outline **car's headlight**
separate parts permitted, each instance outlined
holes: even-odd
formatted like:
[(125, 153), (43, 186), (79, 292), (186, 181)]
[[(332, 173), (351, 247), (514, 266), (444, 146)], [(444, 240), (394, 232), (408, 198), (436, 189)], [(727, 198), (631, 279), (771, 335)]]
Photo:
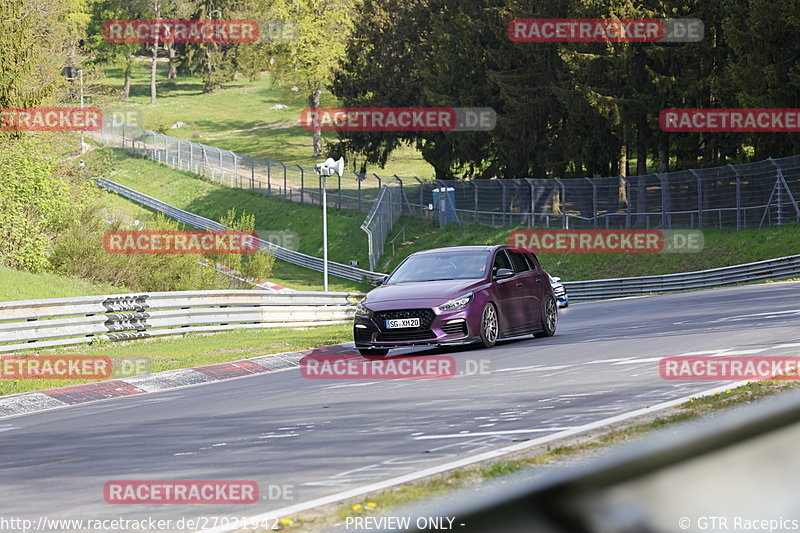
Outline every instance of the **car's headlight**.
[(462, 309), (468, 306), (471, 301), (473, 297), (473, 293), (468, 293), (464, 295), (449, 301), (437, 307), (439, 311), (450, 311), (455, 310)]
[(366, 307), (363, 303), (363, 299), (362, 301), (358, 302), (356, 306), (356, 314), (372, 316), (372, 311)]

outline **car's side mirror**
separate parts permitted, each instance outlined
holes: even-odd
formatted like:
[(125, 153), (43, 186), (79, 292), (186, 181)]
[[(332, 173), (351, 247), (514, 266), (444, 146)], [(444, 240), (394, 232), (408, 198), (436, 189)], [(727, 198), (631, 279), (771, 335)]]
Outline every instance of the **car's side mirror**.
[(505, 268), (501, 268), (496, 271), (494, 278), (499, 280), (500, 279), (504, 279), (509, 278), (514, 276), (514, 271), (510, 269)]
[(379, 285), (384, 285), (388, 281), (389, 277), (388, 275), (384, 276), (379, 280)]

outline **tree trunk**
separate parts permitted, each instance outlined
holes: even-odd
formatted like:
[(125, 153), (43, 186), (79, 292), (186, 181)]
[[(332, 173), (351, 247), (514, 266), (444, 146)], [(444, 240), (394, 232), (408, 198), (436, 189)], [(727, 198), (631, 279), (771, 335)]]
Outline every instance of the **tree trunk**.
[(659, 163), (657, 172), (661, 173), (668, 172), (669, 162), (668, 140), (666, 135), (662, 133), (659, 136), (658, 149)]
[(124, 81), (122, 95), (122, 101), (128, 101), (129, 99), (131, 83), (131, 69), (132, 55), (128, 54), (126, 57), (124, 76)]
[[(322, 140), (321, 127), (318, 120), (314, 125), (313, 132), (313, 157), (318, 158), (322, 156)], [(309, 108), (314, 112), (318, 111), (321, 97), (321, 89), (317, 86), (312, 86), (310, 95), (309, 95), (308, 100)]]
[[(158, 38), (157, 34), (152, 46), (151, 74), (150, 85), (150, 89), (151, 95), (150, 100), (150, 104), (155, 104), (157, 99), (156, 76), (157, 70), (158, 48)], [(160, 21), (160, 0), (155, 0), (155, 19)]]
[(647, 158), (646, 119), (645, 117), (641, 117), (639, 124), (637, 135), (637, 175), (645, 175), (647, 172)]
[(177, 68), (176, 53), (174, 43), (170, 42), (168, 45), (169, 65), (169, 71), (168, 69), (167, 79), (175, 79), (177, 76)]

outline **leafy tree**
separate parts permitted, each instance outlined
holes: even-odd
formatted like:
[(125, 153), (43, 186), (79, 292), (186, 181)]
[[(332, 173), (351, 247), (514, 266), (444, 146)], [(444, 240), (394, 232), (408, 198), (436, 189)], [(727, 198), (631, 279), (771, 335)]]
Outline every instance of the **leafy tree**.
[[(275, 0), (272, 11), (277, 19), (294, 23), (296, 30), (294, 39), (277, 45), (278, 51), (275, 55), (275, 72), (278, 78), (284, 81), (304, 85), (308, 96), (308, 107), (315, 110), (319, 107), (323, 88), (333, 80), (334, 72), (340, 60), (344, 57), (347, 44), (353, 35), (354, 19), (359, 0)], [(322, 154), (322, 137), (319, 129), (314, 129), (313, 134), (313, 156), (319, 158)]]

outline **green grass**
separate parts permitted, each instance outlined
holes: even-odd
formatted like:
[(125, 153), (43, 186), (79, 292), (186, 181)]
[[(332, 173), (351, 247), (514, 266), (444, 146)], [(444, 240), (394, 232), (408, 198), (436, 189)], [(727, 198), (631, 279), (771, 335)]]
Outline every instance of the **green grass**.
[(19, 271), (0, 266), (0, 301), (36, 299), (81, 296), (110, 294), (130, 292), (124, 288), (100, 283), (89, 282), (85, 280), (47, 273), (34, 274), (29, 272)]
[[(282, 328), (251, 330), (244, 329), (214, 334), (190, 334), (174, 337), (115, 343), (101, 342), (77, 348), (20, 352), (40, 355), (74, 354), (109, 357), (116, 367), (132, 370), (127, 375), (149, 373), (246, 359), (276, 353), (308, 349), (324, 345), (340, 343), (352, 340), (352, 326), (347, 324), (306, 328)], [(4, 395), (72, 385), (89, 382), (85, 380), (56, 380), (25, 379), (21, 380), (0, 380), (0, 395)], [(122, 377), (127, 374), (113, 374), (111, 378)]]
[[(107, 148), (93, 151), (87, 159), (87, 167), (93, 175), (100, 175), (175, 206), (217, 221), (232, 208), (255, 215), (255, 231), (289, 230), (298, 233), (298, 251), (318, 257), (323, 256), (322, 215), (320, 207), (288, 201), (253, 192), (221, 186), (189, 173), (177, 171), (149, 160), (131, 157), (121, 151)], [(365, 215), (359, 212), (330, 208), (328, 214), (329, 260), (345, 263), (355, 258), (361, 265), (368, 264), (366, 235), (360, 228)], [(278, 261), (269, 280), (297, 290), (323, 290), (323, 274)], [(140, 218), (143, 211), (141, 207), (112, 193), (102, 193), (102, 203), (130, 218)], [(368, 285), (329, 276), (329, 289), (337, 291), (361, 291), (369, 289)]]
[[(190, 140), (252, 156), (311, 167), (314, 163), (311, 133), (296, 125), (302, 110), (307, 107), (307, 96), (302, 89), (295, 92), (290, 90), (290, 85), (275, 83), (268, 74), (256, 81), (243, 78), (229, 83), (216, 93), (202, 94), (202, 78), (197, 76), (182, 76), (174, 80), (166, 80), (167, 62), (160, 62), (158, 70), (158, 98), (156, 104), (151, 105), (149, 88), (150, 60), (138, 60), (132, 72), (131, 100), (126, 104), (118, 99), (123, 81), (121, 68), (106, 68), (104, 77), (96, 81), (96, 91), (104, 95), (102, 99), (111, 108), (129, 107), (142, 113), (143, 127), (180, 138)], [(390, 175), (433, 177), (433, 169), (413, 147), (403, 147), (392, 154), (385, 170), (373, 165), (367, 168), (368, 172)], [(340, 105), (329, 92), (324, 91), (321, 102), (321, 107), (335, 107)], [(323, 132), (323, 138), (332, 142), (337, 139), (336, 132)], [(165, 129), (180, 121), (190, 125), (182, 128)], [(271, 109), (276, 104), (287, 105), (287, 109)]]

